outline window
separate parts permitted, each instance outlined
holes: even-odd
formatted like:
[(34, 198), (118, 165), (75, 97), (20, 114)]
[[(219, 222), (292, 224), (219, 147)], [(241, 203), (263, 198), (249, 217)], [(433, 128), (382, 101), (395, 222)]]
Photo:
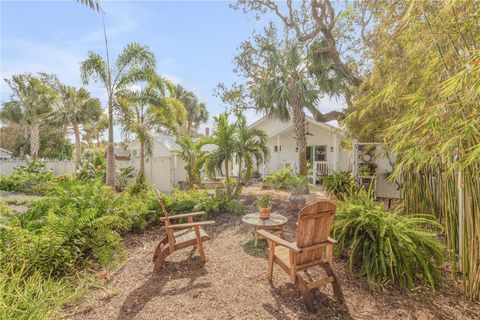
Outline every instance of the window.
[(315, 146), (315, 161), (327, 161), (327, 146), (323, 145), (324, 146)]
[(137, 151), (135, 148), (133, 151), (133, 157), (136, 157), (137, 155)]
[(278, 152), (282, 150), (281, 145), (279, 149), (279, 146), (275, 145), (274, 148), (274, 152)]

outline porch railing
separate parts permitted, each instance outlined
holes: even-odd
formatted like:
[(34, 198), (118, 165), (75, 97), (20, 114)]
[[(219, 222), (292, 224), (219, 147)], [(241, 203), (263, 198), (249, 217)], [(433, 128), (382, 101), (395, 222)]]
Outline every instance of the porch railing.
[(315, 161), (314, 163), (313, 161), (312, 171), (312, 175), (313, 181), (315, 181), (319, 180), (322, 176), (330, 174), (333, 170), (333, 163), (327, 162), (329, 161)]

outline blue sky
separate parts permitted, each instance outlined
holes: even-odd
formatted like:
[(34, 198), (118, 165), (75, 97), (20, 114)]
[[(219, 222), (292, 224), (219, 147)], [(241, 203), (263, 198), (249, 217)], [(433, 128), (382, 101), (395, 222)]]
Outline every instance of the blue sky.
[[(246, 40), (255, 29), (260, 30), (266, 21), (256, 21), (253, 17), (229, 8), (228, 1), (102, 1), (111, 55), (114, 58), (127, 43), (134, 41), (147, 45), (153, 50), (158, 61), (158, 72), (192, 91), (204, 102), (212, 115), (218, 114), (225, 109), (220, 100), (213, 96), (213, 90), (219, 82), (229, 84), (239, 80), (233, 72), (233, 58), (241, 41)], [(69, 85), (80, 86), (79, 67), (80, 61), (86, 58), (88, 51), (95, 51), (103, 55), (105, 51), (101, 15), (71, 0), (59, 1), (8, 1), (0, 0), (1, 53), (0, 64), (1, 79), (7, 78), (16, 73), (44, 71), (57, 74), (61, 81)], [(320, 110), (327, 111), (339, 108), (340, 103), (325, 98), (320, 104)], [(97, 84), (87, 86), (94, 96), (104, 100), (105, 93)], [(3, 80), (1, 86), (1, 100), (5, 101), (11, 95)], [(248, 116), (250, 123), (259, 116), (249, 112)]]

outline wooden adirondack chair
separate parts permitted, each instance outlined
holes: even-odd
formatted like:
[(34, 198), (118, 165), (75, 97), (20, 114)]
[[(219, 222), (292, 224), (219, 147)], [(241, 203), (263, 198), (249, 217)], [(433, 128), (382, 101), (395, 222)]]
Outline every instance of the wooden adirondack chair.
[[(278, 264), (284, 271), (290, 275), (292, 281), (298, 288), (308, 309), (313, 312), (315, 310), (313, 301), (310, 290), (324, 286), (330, 283), (333, 288), (333, 293), (338, 300), (343, 301), (344, 297), (339, 283), (335, 274), (331, 266), (333, 251), (333, 245), (337, 242), (328, 236), (335, 212), (336, 206), (333, 202), (325, 200), (308, 205), (301, 210), (298, 215), (297, 230), (297, 237), (295, 242), (290, 242), (275, 235), (265, 230), (257, 231), (267, 239), (269, 248), (268, 265), (268, 279), (272, 282), (273, 274), (274, 264)], [(305, 281), (300, 274), (301, 271), (307, 272), (307, 270), (317, 266), (321, 267), (325, 272), (327, 277), (310, 282)]]
[[(194, 222), (193, 218), (205, 214), (205, 212), (195, 212), (170, 216), (157, 190), (157, 197), (165, 216), (160, 219), (165, 222), (164, 228), (166, 232), (166, 236), (160, 240), (154, 252), (153, 258), (155, 271), (161, 269), (167, 257), (177, 250), (192, 246), (198, 249), (202, 261), (206, 262), (206, 258), (202, 242), (210, 239), (209, 235), (204, 230), (202, 226), (207, 225), (214, 224), (216, 221), (210, 221)], [(187, 219), (187, 223), (177, 224), (172, 224), (172, 221), (177, 219)], [(180, 231), (173, 232), (177, 229)]]

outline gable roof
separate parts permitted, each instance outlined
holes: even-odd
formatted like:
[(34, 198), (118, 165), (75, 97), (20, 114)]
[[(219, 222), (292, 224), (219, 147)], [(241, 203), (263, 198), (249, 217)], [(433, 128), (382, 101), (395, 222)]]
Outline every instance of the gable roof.
[[(336, 127), (328, 123), (324, 123), (316, 121), (313, 117), (307, 115), (305, 116), (307, 121), (307, 122), (317, 126), (331, 131), (335, 130), (341, 132), (345, 131), (344, 130), (338, 127)], [(274, 136), (294, 126), (292, 119), (287, 122), (285, 122), (285, 126), (281, 129), (269, 134), (270, 137)], [(266, 115), (249, 125), (249, 127), (255, 127), (261, 123), (269, 119), (274, 119), (272, 120), (281, 121)]]
[(6, 153), (7, 154), (12, 155), (12, 152), (3, 148), (0, 148), (0, 152)]
[(180, 146), (176, 143), (176, 138), (170, 134), (164, 133), (157, 133), (153, 134), (154, 138), (156, 138), (154, 139), (161, 143), (170, 151), (176, 150), (180, 150)]

